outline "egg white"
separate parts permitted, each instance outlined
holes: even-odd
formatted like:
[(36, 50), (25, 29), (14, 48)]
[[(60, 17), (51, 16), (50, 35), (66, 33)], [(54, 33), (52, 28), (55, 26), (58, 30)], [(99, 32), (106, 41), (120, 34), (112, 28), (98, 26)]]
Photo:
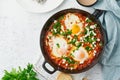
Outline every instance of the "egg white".
[[(68, 47), (67, 43), (65, 39), (61, 37), (56, 37), (54, 38), (53, 39), (53, 43), (52, 54), (57, 57), (60, 57), (64, 55), (65, 54), (66, 54)], [(59, 48), (58, 45), (57, 44), (59, 44)]]
[[(88, 59), (89, 56), (88, 53), (84, 48), (85, 47), (80, 47), (80, 48), (72, 53), (74, 56), (74, 60), (79, 61), (81, 64), (85, 62), (84, 61)], [(82, 54), (81, 53), (84, 53), (84, 58), (83, 58), (78, 57)]]

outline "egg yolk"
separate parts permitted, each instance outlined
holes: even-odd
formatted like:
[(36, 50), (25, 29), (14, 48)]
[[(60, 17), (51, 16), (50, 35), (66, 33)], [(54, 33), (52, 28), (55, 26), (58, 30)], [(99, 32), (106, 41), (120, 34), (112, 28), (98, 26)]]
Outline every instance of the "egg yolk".
[(65, 49), (57, 49), (58, 54), (61, 56), (65, 54), (67, 50)]
[(80, 30), (80, 27), (76, 24), (75, 23), (72, 27), (72, 32), (73, 34), (77, 34)]
[(81, 52), (79, 56), (80, 59), (83, 59), (85, 56), (85, 54)]

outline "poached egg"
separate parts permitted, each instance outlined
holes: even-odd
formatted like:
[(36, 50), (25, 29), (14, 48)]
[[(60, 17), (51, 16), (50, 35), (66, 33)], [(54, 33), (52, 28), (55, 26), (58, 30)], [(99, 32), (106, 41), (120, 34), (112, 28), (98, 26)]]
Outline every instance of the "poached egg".
[(84, 61), (88, 59), (89, 56), (87, 51), (86, 51), (84, 47), (80, 47), (77, 51), (76, 49), (72, 54), (74, 55), (74, 60), (81, 62), (80, 63), (80, 64), (84, 63)]
[(53, 42), (52, 54), (57, 57), (60, 57), (64, 55), (65, 54), (66, 54), (68, 47), (67, 43), (65, 39), (61, 37), (55, 37), (54, 39), (53, 37), (53, 41), (52, 44)]
[(72, 30), (72, 34), (76, 34), (80, 32), (82, 29), (83, 24), (78, 16), (74, 14), (70, 13), (69, 13), (67, 14), (66, 14), (65, 18), (64, 23), (66, 27), (66, 29)]

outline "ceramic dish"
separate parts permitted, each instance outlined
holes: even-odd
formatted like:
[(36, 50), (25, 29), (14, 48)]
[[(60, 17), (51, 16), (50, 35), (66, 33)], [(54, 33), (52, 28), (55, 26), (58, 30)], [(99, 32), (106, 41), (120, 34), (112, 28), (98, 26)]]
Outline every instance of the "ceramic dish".
[(48, 12), (58, 7), (64, 0), (47, 0), (42, 4), (38, 3), (37, 0), (17, 0), (18, 3), (26, 10), (30, 12), (37, 13), (41, 13)]

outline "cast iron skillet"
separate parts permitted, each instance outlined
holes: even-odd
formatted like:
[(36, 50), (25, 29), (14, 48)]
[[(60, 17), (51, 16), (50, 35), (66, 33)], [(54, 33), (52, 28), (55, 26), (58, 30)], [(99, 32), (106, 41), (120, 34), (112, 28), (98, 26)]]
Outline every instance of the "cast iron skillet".
[[(58, 12), (49, 18), (43, 27), (43, 28), (40, 35), (40, 46), (42, 51), (43, 57), (44, 55), (45, 60), (42, 66), (45, 71), (51, 74), (58, 70), (66, 73), (80, 73), (86, 71), (91, 68), (97, 63), (99, 59), (102, 54), (103, 48), (102, 50), (99, 54), (93, 61), (90, 65), (85, 68), (84, 68), (81, 70), (76, 70), (78, 69), (74, 70), (67, 70), (63, 68), (62, 68), (56, 64), (55, 65), (54, 61), (51, 60), (48, 55), (44, 47), (45, 41), (44, 42), (45, 35), (49, 28), (49, 27), (53, 21), (57, 19), (61, 16), (65, 14), (70, 12), (71, 13), (77, 12), (78, 13), (83, 14), (83, 15), (88, 17), (99, 26), (100, 26), (100, 29), (102, 35), (103, 35), (102, 39), (103, 37), (103, 44), (104, 42), (103, 47), (105, 43), (105, 34), (104, 29), (103, 29), (101, 24), (98, 19), (101, 15), (103, 12), (104, 11), (98, 10), (94, 10), (96, 11), (92, 14), (89, 13), (85, 11), (78, 9), (70, 8), (72, 9), (66, 9)], [(46, 65), (47, 63), (51, 65), (54, 69), (53, 71), (52, 69), (52, 71), (47, 68)]]

